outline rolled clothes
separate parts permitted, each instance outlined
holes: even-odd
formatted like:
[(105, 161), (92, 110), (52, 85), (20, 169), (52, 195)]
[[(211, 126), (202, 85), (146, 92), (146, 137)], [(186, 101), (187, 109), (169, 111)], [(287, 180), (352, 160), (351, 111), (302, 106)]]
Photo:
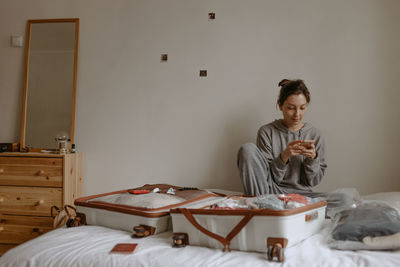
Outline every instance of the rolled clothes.
[(393, 235), (383, 236), (374, 237), (368, 236), (363, 238), (363, 243), (369, 246), (372, 246), (376, 248), (389, 249), (397, 249), (400, 245), (400, 232)]
[[(337, 225), (334, 228), (332, 232), (332, 238), (336, 240), (363, 241), (365, 237), (374, 237), (394, 235), (400, 232), (400, 217), (397, 210), (383, 203), (364, 203), (354, 208), (348, 209), (342, 211), (337, 214), (334, 219)], [(367, 238), (367, 242), (369, 242)]]

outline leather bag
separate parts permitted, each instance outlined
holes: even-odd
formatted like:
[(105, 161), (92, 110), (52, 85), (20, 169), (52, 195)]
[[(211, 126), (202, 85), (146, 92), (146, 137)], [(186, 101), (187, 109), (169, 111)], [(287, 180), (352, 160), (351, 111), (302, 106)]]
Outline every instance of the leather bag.
[(76, 211), (75, 207), (74, 207), (70, 205), (63, 205), (65, 206), (61, 209), (56, 206), (52, 206), (51, 209), (51, 215), (53, 219), (53, 228), (70, 227), (74, 226), (78, 226), (79, 225), (74, 225), (75, 218), (77, 217)]

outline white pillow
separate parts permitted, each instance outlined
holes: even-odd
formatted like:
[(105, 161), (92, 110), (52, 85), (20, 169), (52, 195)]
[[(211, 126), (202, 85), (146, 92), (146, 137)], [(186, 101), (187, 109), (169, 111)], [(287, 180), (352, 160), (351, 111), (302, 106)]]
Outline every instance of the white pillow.
[(382, 201), (388, 204), (399, 212), (400, 212), (400, 192), (380, 192), (378, 193), (371, 194), (363, 196), (362, 195), (362, 200), (365, 200)]
[(368, 200), (372, 200), (391, 201), (400, 201), (400, 192), (381, 192), (377, 193), (371, 194), (363, 196), (362, 195), (362, 199)]

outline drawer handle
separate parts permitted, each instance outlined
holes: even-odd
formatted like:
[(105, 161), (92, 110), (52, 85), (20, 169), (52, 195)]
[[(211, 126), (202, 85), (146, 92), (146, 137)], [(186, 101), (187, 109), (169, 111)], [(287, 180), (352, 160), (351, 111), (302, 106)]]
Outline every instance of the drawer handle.
[(45, 174), (45, 171), (43, 170), (39, 170), (41, 171), (37, 171), (39, 172), (36, 174), (40, 176)]
[(44, 200), (40, 200), (36, 202), (35, 205), (36, 206), (43, 205), (44, 204)]
[(34, 233), (42, 233), (43, 231), (38, 228), (34, 228), (32, 229)]
[(2, 167), (0, 170), (0, 174), (4, 173), (4, 169)]
[(0, 231), (1, 233), (4, 229), (5, 228), (0, 226)]
[(1, 197), (0, 200), (0, 202), (4, 202), (4, 197)]

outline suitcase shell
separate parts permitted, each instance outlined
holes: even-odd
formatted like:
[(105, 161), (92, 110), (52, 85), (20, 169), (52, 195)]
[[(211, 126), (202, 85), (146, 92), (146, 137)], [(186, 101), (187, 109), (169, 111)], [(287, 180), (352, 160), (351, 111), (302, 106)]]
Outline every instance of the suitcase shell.
[[(303, 207), (280, 211), (268, 209), (238, 210), (189, 209), (179, 208), (171, 210), (172, 222), (174, 235), (185, 235), (185, 244), (194, 245), (215, 248), (232, 249), (244, 251), (249, 251), (266, 252), (269, 247), (281, 243), (282, 247), (292, 246), (312, 235), (320, 229), (325, 219), (326, 201), (315, 203)], [(192, 216), (192, 222), (189, 220)]]
[[(150, 235), (160, 233), (169, 229), (170, 225), (170, 219), (169, 210), (176, 207), (193, 208), (199, 208), (204, 207), (221, 200), (224, 197), (204, 190), (194, 190), (178, 191), (181, 187), (164, 184), (153, 184), (131, 189), (123, 190), (102, 194), (89, 196), (76, 199), (74, 203), (76, 207), (77, 214), (81, 217), (85, 224), (105, 226), (111, 228), (134, 232), (134, 227), (143, 226), (150, 231)], [(107, 197), (111, 197), (129, 194), (128, 190), (152, 190), (157, 187), (164, 193), (171, 187), (176, 190), (176, 196), (184, 198), (186, 200), (176, 204), (152, 208), (141, 207), (126, 205), (116, 204), (98, 201), (99, 198)]]

